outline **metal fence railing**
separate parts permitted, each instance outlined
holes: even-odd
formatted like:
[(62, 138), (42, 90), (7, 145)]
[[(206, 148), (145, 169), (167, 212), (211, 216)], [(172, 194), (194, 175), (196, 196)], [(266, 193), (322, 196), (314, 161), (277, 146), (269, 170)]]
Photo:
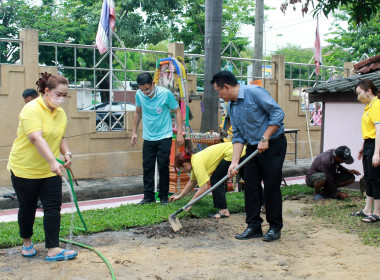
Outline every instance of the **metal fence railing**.
[[(77, 90), (78, 94), (77, 106), (78, 110), (94, 110), (96, 114), (96, 131), (126, 130), (127, 126), (126, 113), (134, 110), (134, 104), (130, 101), (134, 100), (133, 84), (138, 74), (144, 71), (154, 73), (157, 61), (170, 55), (169, 52), (117, 47), (113, 47), (111, 51), (101, 56), (94, 45), (86, 45), (67, 43), (39, 42), (39, 61), (40, 65), (57, 67), (59, 72), (70, 80), (70, 88)], [(221, 53), (230, 55), (221, 57), (222, 70), (231, 70), (242, 84), (251, 84), (258, 80), (265, 86), (266, 79), (274, 78), (272, 66), (276, 63), (270, 60), (258, 60), (242, 57), (231, 42)], [(342, 77), (344, 68), (320, 65), (320, 76), (315, 74), (315, 66), (311, 64), (285, 62), (285, 78), (292, 80), (295, 88), (299, 88), (300, 94), (304, 88), (313, 86), (317, 83), (336, 78)], [(22, 49), (23, 41), (19, 39), (0, 38), (0, 48), (3, 52), (0, 56), (0, 64), (23, 64)], [(184, 59), (189, 73), (196, 75), (197, 79), (197, 85), (200, 91), (204, 86), (204, 55), (198, 54), (185, 53)], [(302, 109), (306, 110), (312, 107), (307, 102)], [(110, 92), (110, 81), (112, 85)]]
[[(112, 52), (108, 52), (104, 55), (100, 55), (96, 47), (91, 45), (69, 44), (65, 44), (46, 42), (39, 42), (40, 54), (39, 61), (48, 66), (53, 66), (57, 67), (59, 71), (71, 81), (70, 88), (77, 89), (78, 95), (78, 99), (77, 106), (78, 110), (94, 110), (96, 113), (96, 131), (113, 131), (128, 129), (126, 117), (128, 112), (135, 111), (134, 101), (134, 97), (132, 92), (133, 84), (138, 74), (144, 71), (154, 73), (158, 59), (168, 56), (169, 52), (113, 47)], [(110, 82), (112, 86), (110, 91)]]

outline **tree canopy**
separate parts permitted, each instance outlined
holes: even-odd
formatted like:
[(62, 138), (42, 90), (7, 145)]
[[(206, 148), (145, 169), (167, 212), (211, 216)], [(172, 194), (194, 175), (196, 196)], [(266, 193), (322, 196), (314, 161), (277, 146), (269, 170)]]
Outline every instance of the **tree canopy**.
[(349, 23), (347, 30), (341, 27), (341, 23), (348, 20), (349, 15), (343, 9), (342, 11), (334, 15), (334, 31), (330, 33), (333, 37), (326, 40), (329, 44), (327, 48), (323, 50), (324, 55), (323, 56), (324, 62), (331, 65), (342, 66), (344, 62), (353, 61), (358, 61), (362, 58), (364, 54), (368, 55), (369, 57), (374, 56), (380, 53), (380, 20), (379, 22), (380, 12), (374, 15), (368, 20), (368, 24), (356, 27), (353, 22)]
[(367, 25), (372, 17), (376, 16), (377, 12), (380, 8), (380, 0), (328, 0), (330, 1), (322, 0), (284, 0), (283, 5), (282, 3), (280, 9), (285, 13), (289, 4), (293, 5), (293, 8), (295, 11), (297, 3), (301, 3), (301, 10), (302, 14), (308, 13), (311, 7), (314, 15), (322, 12), (327, 18), (330, 13), (333, 13), (337, 10), (344, 8), (346, 9), (349, 17), (348, 19), (355, 27), (363, 23)]

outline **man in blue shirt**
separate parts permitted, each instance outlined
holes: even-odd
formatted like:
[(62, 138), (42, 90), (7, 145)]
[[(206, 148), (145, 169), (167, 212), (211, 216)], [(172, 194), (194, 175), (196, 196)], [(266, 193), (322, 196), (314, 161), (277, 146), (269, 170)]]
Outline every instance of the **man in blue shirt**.
[(148, 73), (140, 73), (137, 78), (137, 83), (139, 87), (135, 97), (137, 107), (134, 115), (133, 128), (131, 143), (133, 148), (137, 143), (137, 129), (142, 118), (143, 124), (143, 171), (144, 193), (144, 199), (138, 204), (142, 204), (155, 202), (154, 191), (154, 185), (155, 163), (157, 159), (159, 175), (159, 196), (161, 204), (165, 205), (168, 204), (169, 178), (169, 171), (170, 155), (173, 132), (170, 110), (176, 111), (177, 127), (177, 143), (180, 147), (184, 142), (182, 131), (182, 123), (181, 112), (178, 103), (170, 90), (155, 85), (152, 76)]
[[(246, 151), (247, 157), (256, 150), (260, 153), (251, 159), (244, 167), (245, 179), (245, 204), (247, 229), (234, 237), (240, 240), (262, 237), (264, 241), (272, 241), (280, 238), (283, 225), (282, 218), (282, 198), (280, 189), (282, 177), (282, 168), (286, 152), (287, 143), (284, 133), (284, 112), (266, 90), (256, 85), (239, 85), (235, 76), (230, 71), (221, 71), (214, 75), (211, 83), (220, 97), (228, 102), (228, 112), (233, 130), (233, 157), (228, 171), (230, 176), (236, 175), (235, 169), (239, 163), (240, 156), (244, 145), (248, 145)], [(267, 221), (270, 225), (268, 232), (263, 236), (261, 225), (263, 221), (259, 214), (263, 200), (261, 181), (264, 181), (264, 191)]]

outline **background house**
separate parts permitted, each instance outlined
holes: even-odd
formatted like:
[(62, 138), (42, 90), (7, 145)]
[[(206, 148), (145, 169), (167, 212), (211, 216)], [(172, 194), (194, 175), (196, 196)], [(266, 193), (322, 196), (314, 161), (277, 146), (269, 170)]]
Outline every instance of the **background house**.
[[(321, 141), (320, 152), (343, 145), (346, 145), (350, 148), (355, 161), (349, 168), (358, 169), (363, 175), (362, 162), (357, 159), (358, 152), (361, 148), (363, 144), (363, 140), (361, 136), (361, 119), (364, 109), (364, 105), (357, 101), (357, 97), (354, 89), (360, 79), (369, 79), (373, 81), (378, 88), (380, 88), (380, 55), (373, 57), (352, 66), (357, 74), (357, 75), (320, 84), (312, 88), (305, 90), (309, 95), (309, 102), (323, 102)], [(356, 179), (359, 180), (358, 176)]]

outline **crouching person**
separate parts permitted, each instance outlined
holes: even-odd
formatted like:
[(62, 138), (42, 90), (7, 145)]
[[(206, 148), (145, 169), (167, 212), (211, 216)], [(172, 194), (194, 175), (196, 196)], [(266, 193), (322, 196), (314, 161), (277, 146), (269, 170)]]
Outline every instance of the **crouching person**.
[(342, 192), (337, 189), (352, 184), (355, 180), (355, 175), (361, 175), (358, 171), (353, 169), (349, 170), (341, 165), (342, 163), (351, 164), (354, 162), (350, 149), (346, 146), (341, 146), (337, 148), (325, 151), (315, 158), (306, 176), (306, 185), (314, 189), (314, 199), (317, 201), (323, 200), (325, 195), (326, 196), (339, 199), (345, 199), (349, 196), (348, 193)]

